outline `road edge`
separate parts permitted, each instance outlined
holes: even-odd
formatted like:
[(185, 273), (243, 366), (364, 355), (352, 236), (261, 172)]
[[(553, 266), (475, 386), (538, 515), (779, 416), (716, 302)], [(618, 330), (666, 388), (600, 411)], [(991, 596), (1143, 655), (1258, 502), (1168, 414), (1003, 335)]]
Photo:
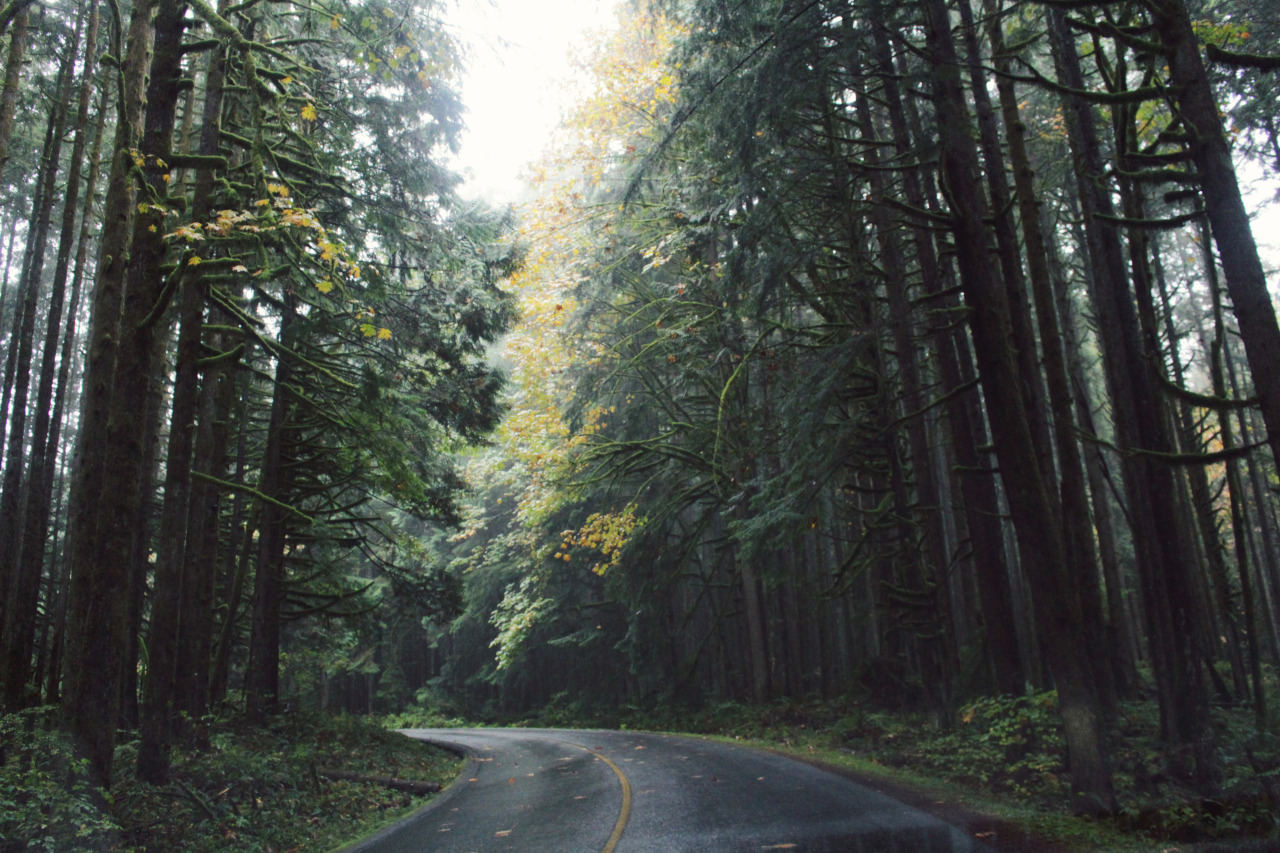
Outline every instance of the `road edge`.
[(408, 733), (416, 729), (402, 729), (394, 731), (411, 739), (430, 744), (464, 759), (466, 763), (455, 779), (430, 800), (408, 814), (385, 826), (370, 835), (333, 849), (330, 853), (363, 853), (387, 838), (404, 830), (420, 821), (428, 814), (448, 802), (463, 788), (462, 781), (474, 777), (478, 769), (476, 758), (469, 750), (456, 744), (425, 738), (418, 738)]
[(1003, 853), (1075, 853), (1078, 849), (1054, 840), (1039, 837), (1003, 818), (948, 799), (941, 799), (939, 794), (876, 775), (864, 773), (816, 758), (810, 758), (783, 750), (759, 746), (764, 751), (807, 764), (842, 777), (928, 814), (954, 827), (976, 842)]

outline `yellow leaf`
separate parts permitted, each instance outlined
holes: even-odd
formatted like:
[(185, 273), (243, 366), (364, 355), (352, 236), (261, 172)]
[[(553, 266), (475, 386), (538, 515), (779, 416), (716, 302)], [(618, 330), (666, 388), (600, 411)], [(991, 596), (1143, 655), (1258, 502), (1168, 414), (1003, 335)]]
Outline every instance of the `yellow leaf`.
[(302, 108), (301, 113), (302, 118), (307, 121), (315, 121), (317, 118), (317, 112), (313, 104), (309, 103)]
[(392, 337), (392, 333), (390, 329), (384, 327), (379, 329), (377, 336), (379, 340), (387, 340)]
[(373, 337), (377, 335), (377, 328), (371, 324), (365, 323), (358, 326), (363, 335), (367, 337)]
[(341, 16), (335, 16), (331, 18), (330, 27), (333, 30), (338, 30), (341, 24)]
[(331, 280), (327, 279), (316, 283), (316, 288), (322, 293), (326, 294), (332, 291), (334, 285)]
[(198, 256), (192, 256), (187, 263), (192, 266), (199, 265), (203, 260)]
[(293, 78), (290, 76), (286, 76), (280, 81), (283, 85), (287, 85), (293, 82)]

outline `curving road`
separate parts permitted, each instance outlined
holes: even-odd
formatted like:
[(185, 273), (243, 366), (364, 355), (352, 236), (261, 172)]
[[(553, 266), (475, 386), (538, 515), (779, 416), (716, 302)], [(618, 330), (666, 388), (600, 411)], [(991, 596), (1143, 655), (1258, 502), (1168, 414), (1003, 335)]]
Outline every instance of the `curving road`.
[(677, 736), (603, 731), (508, 729), (406, 730), (406, 735), (461, 750), (471, 759), (461, 777), (429, 806), (404, 821), (350, 849), (348, 853), (488, 853), (710, 853), (714, 851), (792, 850), (807, 853), (953, 853), (990, 850), (943, 821), (841, 777), (781, 756), (715, 742)]

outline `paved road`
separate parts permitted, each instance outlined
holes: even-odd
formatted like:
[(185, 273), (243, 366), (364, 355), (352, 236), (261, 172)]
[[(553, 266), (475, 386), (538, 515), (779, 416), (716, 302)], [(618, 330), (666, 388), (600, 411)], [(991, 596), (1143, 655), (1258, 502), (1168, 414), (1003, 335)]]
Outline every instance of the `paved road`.
[(460, 779), (422, 812), (354, 848), (348, 853), (496, 853), (715, 853), (733, 851), (791, 850), (801, 853), (975, 853), (989, 849), (933, 817), (841, 777), (783, 757), (715, 742), (675, 736), (603, 731), (510, 729), (407, 730), (409, 736), (464, 750), (470, 760)]

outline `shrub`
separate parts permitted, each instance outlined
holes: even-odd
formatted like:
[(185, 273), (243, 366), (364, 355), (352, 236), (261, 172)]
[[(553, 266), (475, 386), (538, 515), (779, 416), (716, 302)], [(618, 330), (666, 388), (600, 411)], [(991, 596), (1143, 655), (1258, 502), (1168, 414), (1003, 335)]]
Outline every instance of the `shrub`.
[(0, 741), (4, 746), (4, 761), (0, 769), (0, 851), (84, 851), (101, 849), (119, 835), (119, 826), (99, 807), (108, 800), (102, 790), (92, 788), (88, 781), (87, 760), (74, 757), (69, 739), (51, 726), (52, 708), (36, 708), (19, 713), (0, 716)]

